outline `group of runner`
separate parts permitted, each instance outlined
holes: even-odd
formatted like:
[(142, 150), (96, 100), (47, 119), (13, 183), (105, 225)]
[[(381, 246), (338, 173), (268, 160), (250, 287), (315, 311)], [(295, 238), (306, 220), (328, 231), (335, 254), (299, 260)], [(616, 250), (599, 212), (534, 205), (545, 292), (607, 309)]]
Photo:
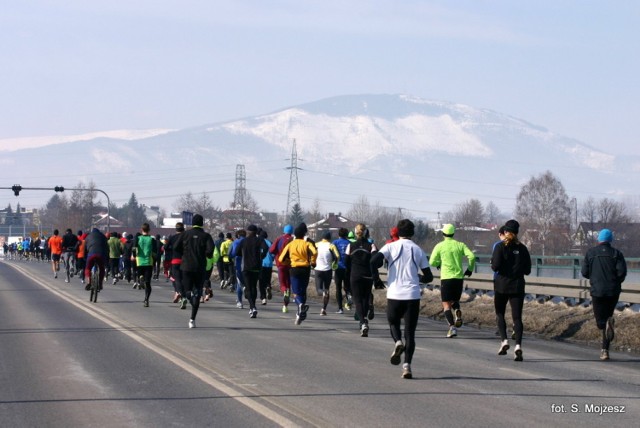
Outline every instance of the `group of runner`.
[[(449, 327), (445, 337), (456, 337), (463, 323), (460, 305), (464, 277), (472, 276), (475, 266), (475, 255), (465, 244), (454, 239), (455, 227), (449, 223), (442, 227), (443, 240), (434, 247), (428, 260), (424, 251), (411, 240), (416, 226), (408, 219), (401, 220), (390, 232), (390, 238), (379, 250), (370, 238), (366, 225), (359, 223), (351, 233), (343, 227), (334, 241), (330, 232), (325, 232), (319, 242), (310, 239), (306, 223), (285, 226), (281, 235), (271, 242), (266, 231), (252, 225), (235, 233), (219, 234), (215, 241), (203, 228), (203, 217), (196, 213), (189, 231), (179, 222), (174, 233), (165, 239), (151, 236), (149, 224), (145, 223), (135, 237), (113, 233), (108, 237), (95, 228), (88, 234), (73, 234), (69, 228), (62, 237), (56, 229), (47, 242), (55, 279), (60, 269), (60, 260), (72, 267), (71, 276), (77, 271), (83, 283), (95, 263), (100, 268), (100, 283), (110, 271), (115, 285), (119, 279), (134, 280), (134, 288), (145, 289), (143, 305), (148, 308), (152, 277), (159, 275), (161, 258), (165, 277), (174, 287), (173, 301), (183, 310), (190, 302), (191, 310), (188, 327), (194, 328), (199, 305), (212, 297), (211, 273), (217, 268), (220, 287), (236, 293), (236, 307), (243, 309), (245, 300), (249, 303), (249, 318), (257, 318), (257, 303), (264, 305), (273, 297), (271, 280), (275, 263), (282, 300), (282, 312), (287, 314), (293, 301), (296, 310), (294, 323), (299, 326), (308, 316), (307, 291), (314, 270), (316, 290), (322, 301), (320, 316), (327, 316), (332, 279), (335, 285), (336, 313), (343, 314), (345, 309), (353, 309), (361, 337), (368, 337), (368, 321), (375, 317), (372, 288), (386, 288), (387, 318), (394, 343), (390, 364), (399, 365), (404, 354), (402, 378), (412, 378), (411, 366), (423, 284), (433, 281), (432, 266), (440, 270), (440, 289), (444, 315)], [(491, 264), (494, 273), (495, 307), (501, 341), (498, 355), (505, 355), (510, 347), (506, 334), (505, 309), (510, 304), (514, 325), (515, 361), (522, 361), (522, 311), (524, 299), (524, 276), (530, 274), (531, 262), (527, 248), (518, 239), (519, 223), (510, 219), (499, 231), (499, 240), (494, 246)], [(599, 304), (596, 313), (599, 328), (603, 330), (602, 359), (609, 359), (608, 348), (613, 336), (612, 301), (618, 298), (601, 299), (607, 304)], [(626, 272), (623, 256), (616, 251), (615, 258), (619, 266), (613, 294), (618, 293)], [(600, 248), (610, 248), (611, 235), (610, 231), (602, 239)], [(377, 269), (387, 266), (387, 285), (382, 282)], [(605, 268), (592, 268), (603, 278)], [(591, 276), (592, 269), (583, 268), (584, 277)], [(400, 329), (404, 321), (404, 334)]]

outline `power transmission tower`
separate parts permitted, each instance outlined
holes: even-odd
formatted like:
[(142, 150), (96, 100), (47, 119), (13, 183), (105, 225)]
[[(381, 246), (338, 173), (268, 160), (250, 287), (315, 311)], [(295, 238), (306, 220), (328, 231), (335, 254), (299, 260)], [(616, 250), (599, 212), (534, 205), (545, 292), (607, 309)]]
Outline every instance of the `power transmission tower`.
[(291, 165), (285, 169), (290, 169), (289, 189), (288, 194), (287, 205), (285, 213), (285, 218), (288, 218), (290, 216), (293, 206), (298, 205), (300, 208), (300, 197), (299, 192), (298, 177), (297, 172), (300, 168), (296, 165), (298, 160), (296, 146), (296, 141), (294, 138), (293, 142), (291, 156)]
[(246, 201), (246, 181), (245, 166), (239, 163), (236, 167), (235, 189), (234, 196), (234, 201), (233, 203), (234, 209), (244, 210)]

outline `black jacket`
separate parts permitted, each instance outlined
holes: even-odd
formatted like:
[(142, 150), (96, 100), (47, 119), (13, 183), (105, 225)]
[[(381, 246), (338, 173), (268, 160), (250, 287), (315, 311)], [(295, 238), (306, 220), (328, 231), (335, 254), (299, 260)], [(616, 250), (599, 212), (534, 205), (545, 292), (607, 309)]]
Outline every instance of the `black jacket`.
[(212, 257), (214, 249), (214, 245), (213, 240), (210, 234), (206, 232), (200, 227), (195, 227), (180, 234), (179, 237), (173, 248), (174, 258), (176, 253), (182, 254), (180, 269), (186, 272), (206, 272), (207, 257)]
[(494, 290), (499, 293), (508, 294), (524, 295), (525, 291), (525, 284), (524, 275), (529, 275), (531, 271), (531, 258), (528, 250), (526, 246), (520, 242), (511, 244), (507, 246), (504, 242), (500, 242), (495, 246), (491, 260), (491, 264), (492, 270), (497, 273), (494, 278)]
[(588, 250), (582, 263), (581, 272), (584, 277), (590, 280), (591, 288), (591, 295), (596, 297), (613, 296), (619, 296), (621, 289), (621, 284), (625, 280), (627, 273), (627, 268), (625, 259), (622, 253), (618, 250), (612, 247), (610, 243), (604, 242)]
[(79, 241), (77, 236), (72, 233), (65, 233), (62, 237), (62, 247), (63, 251), (71, 251), (76, 252), (79, 246)]
[(239, 243), (236, 251), (237, 255), (242, 256), (241, 269), (243, 271), (260, 271), (262, 268), (262, 259), (267, 255), (269, 248), (263, 238), (259, 237), (254, 234), (250, 234)]
[(106, 259), (110, 258), (109, 257), (109, 250), (106, 236), (101, 232), (95, 228), (90, 232), (85, 241), (85, 252), (87, 260), (92, 255), (99, 255)]

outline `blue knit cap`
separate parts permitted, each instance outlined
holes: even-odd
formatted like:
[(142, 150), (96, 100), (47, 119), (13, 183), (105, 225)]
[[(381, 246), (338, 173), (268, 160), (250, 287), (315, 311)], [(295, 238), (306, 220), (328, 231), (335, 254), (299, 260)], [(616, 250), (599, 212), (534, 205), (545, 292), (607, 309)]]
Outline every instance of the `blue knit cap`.
[(613, 238), (613, 235), (610, 229), (602, 229), (599, 233), (598, 238), (598, 242), (612, 242)]
[(284, 227), (283, 232), (290, 235), (292, 234), (294, 230), (292, 225), (288, 224), (285, 226)]

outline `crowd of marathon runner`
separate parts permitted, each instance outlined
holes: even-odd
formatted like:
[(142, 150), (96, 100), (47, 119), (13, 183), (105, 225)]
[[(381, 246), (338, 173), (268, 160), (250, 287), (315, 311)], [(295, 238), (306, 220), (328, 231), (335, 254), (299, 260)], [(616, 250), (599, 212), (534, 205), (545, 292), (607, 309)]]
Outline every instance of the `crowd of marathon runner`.
[[(394, 344), (390, 364), (399, 365), (404, 354), (402, 378), (412, 378), (411, 363), (415, 348), (415, 333), (418, 322), (423, 285), (433, 280), (431, 266), (440, 270), (441, 296), (444, 315), (448, 324), (447, 338), (456, 337), (463, 323), (460, 305), (464, 276), (471, 276), (475, 266), (475, 256), (464, 243), (454, 239), (455, 227), (450, 224), (442, 226), (443, 240), (434, 247), (428, 260), (422, 249), (413, 242), (414, 224), (406, 218), (390, 230), (390, 238), (379, 249), (370, 237), (366, 225), (358, 224), (352, 232), (342, 227), (336, 238), (326, 231), (318, 242), (309, 238), (306, 224), (284, 226), (282, 235), (271, 239), (265, 231), (255, 225), (233, 232), (219, 233), (216, 240), (203, 229), (203, 216), (196, 214), (189, 229), (179, 222), (171, 236), (153, 236), (146, 222), (135, 235), (113, 232), (106, 235), (94, 228), (90, 233), (66, 231), (62, 236), (57, 229), (50, 238), (28, 239), (4, 247), (6, 258), (51, 262), (53, 277), (57, 279), (62, 267), (66, 283), (77, 275), (88, 291), (90, 271), (95, 264), (100, 269), (100, 287), (106, 279), (115, 284), (124, 280), (135, 289), (144, 290), (143, 307), (148, 307), (153, 281), (163, 279), (173, 286), (173, 301), (181, 310), (191, 306), (188, 328), (195, 328), (199, 306), (213, 296), (212, 280), (236, 295), (236, 306), (242, 310), (248, 304), (250, 318), (257, 319), (258, 307), (273, 299), (272, 275), (276, 269), (283, 313), (289, 313), (291, 305), (295, 314), (294, 323), (299, 326), (308, 316), (307, 290), (313, 270), (317, 295), (322, 297), (320, 316), (326, 316), (329, 309), (331, 282), (335, 284), (335, 314), (352, 311), (362, 337), (368, 337), (369, 323), (375, 316), (372, 288), (387, 289), (387, 319)], [(517, 240), (519, 223), (510, 219), (499, 231), (499, 240), (495, 243), (491, 264), (494, 271), (495, 307), (501, 341), (498, 355), (505, 355), (510, 347), (506, 335), (505, 309), (508, 302), (511, 307), (514, 326), (515, 361), (522, 361), (522, 314), (525, 282), (523, 277), (531, 272), (531, 261), (527, 248)], [(607, 299), (607, 307), (596, 312), (597, 324), (603, 331), (603, 359), (608, 359), (608, 346), (613, 337), (613, 324)], [(387, 270), (387, 284), (381, 280), (378, 271), (384, 265)], [(591, 276), (591, 271), (582, 270), (585, 277)], [(602, 244), (610, 244), (612, 238), (604, 239)], [(465, 257), (467, 268), (462, 268)], [(404, 334), (400, 329), (404, 321)]]

